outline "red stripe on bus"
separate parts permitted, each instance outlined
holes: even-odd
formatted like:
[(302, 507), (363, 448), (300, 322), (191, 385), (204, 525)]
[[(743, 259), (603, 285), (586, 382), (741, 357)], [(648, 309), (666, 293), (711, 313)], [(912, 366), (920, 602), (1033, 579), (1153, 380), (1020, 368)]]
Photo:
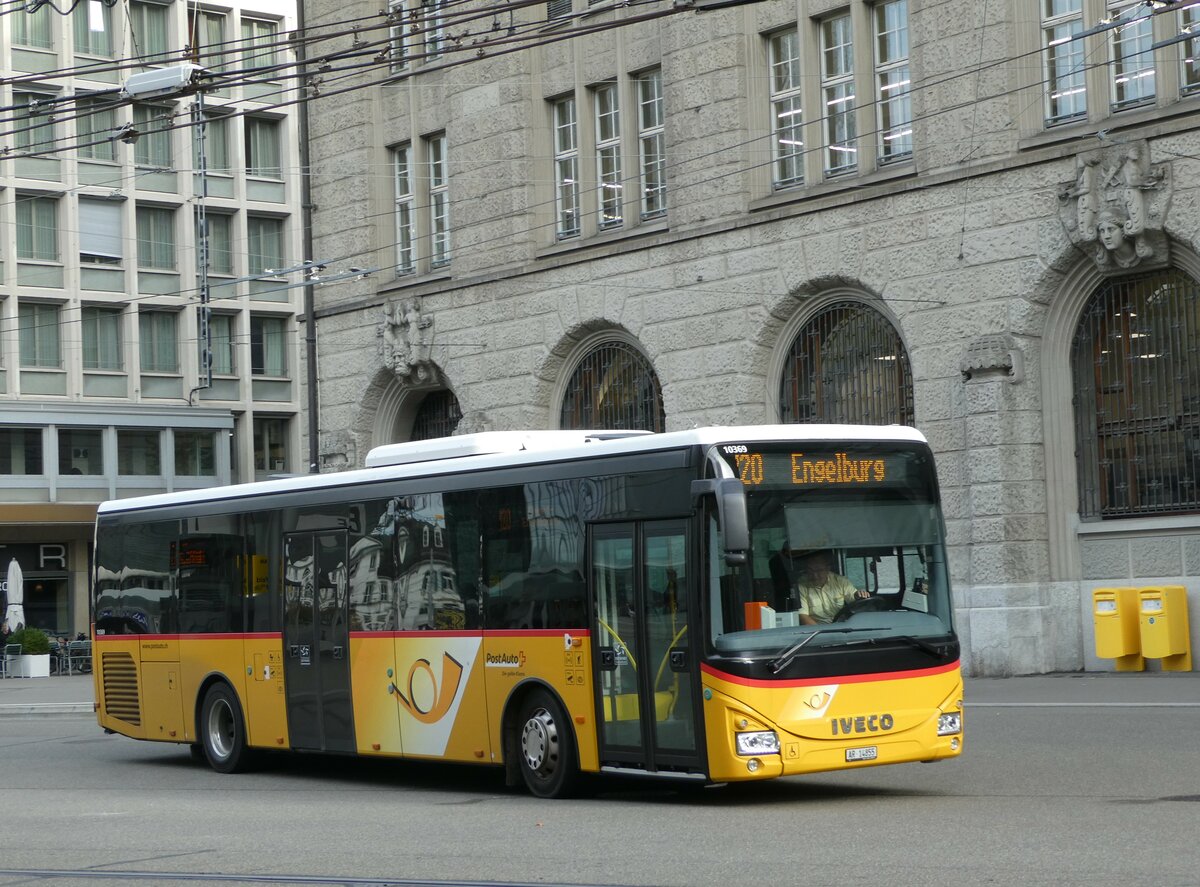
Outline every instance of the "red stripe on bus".
[(436, 630), (356, 631), (349, 632), (352, 638), (409, 638), (432, 637), (474, 637), (489, 638), (560, 637), (565, 634), (581, 638), (590, 636), (587, 629), (541, 629), (519, 630), (477, 630), (468, 631)]
[(923, 669), (844, 676), (834, 676), (788, 680), (773, 680), (748, 678), (732, 675), (705, 664), (700, 665), (703, 673), (718, 679), (741, 686), (757, 688), (794, 688), (798, 687), (851, 684), (924, 677), (948, 673), (959, 669), (960, 663), (956, 661), (949, 664)]
[(239, 633), (231, 632), (229, 633), (165, 634), (97, 634), (94, 639), (98, 642), (139, 640), (173, 641), (186, 640), (269, 640), (282, 638), (282, 632), (259, 632)]

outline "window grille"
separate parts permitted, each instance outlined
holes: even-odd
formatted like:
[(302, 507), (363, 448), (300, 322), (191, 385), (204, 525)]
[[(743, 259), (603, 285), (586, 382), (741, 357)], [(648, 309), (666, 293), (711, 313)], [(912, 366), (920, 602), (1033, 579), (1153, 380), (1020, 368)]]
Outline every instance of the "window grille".
[(572, 374), (566, 389), (560, 415), (560, 426), (565, 429), (628, 429), (661, 432), (666, 428), (660, 381), (646, 358), (629, 344), (614, 341), (601, 344), (587, 353)]
[(844, 300), (829, 306), (806, 324), (793, 342), (783, 375), (780, 393), (780, 408), (783, 421), (789, 423), (914, 424), (913, 389), (908, 356), (898, 334), (886, 318), (873, 309), (859, 302)]
[(452, 435), (462, 417), (459, 404), (452, 391), (443, 390), (430, 393), (421, 403), (414, 422), (410, 439), (414, 441), (438, 438)]
[(1090, 299), (1080, 319), (1073, 342), (1072, 364), (1080, 517), (1087, 520), (1155, 514), (1194, 513), (1200, 507), (1200, 285), (1178, 270), (1107, 281)]
[(550, 0), (547, 3), (547, 20), (552, 21), (570, 16), (572, 11), (572, 0)]

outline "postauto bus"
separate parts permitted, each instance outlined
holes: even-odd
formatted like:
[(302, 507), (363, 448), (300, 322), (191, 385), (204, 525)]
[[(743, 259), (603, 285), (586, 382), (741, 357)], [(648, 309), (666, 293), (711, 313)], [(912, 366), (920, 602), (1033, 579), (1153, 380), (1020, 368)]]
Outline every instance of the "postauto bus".
[[(98, 512), (93, 610), (98, 721), (104, 729), (138, 739), (184, 743), (221, 773), (243, 770), (265, 749), (443, 760), (504, 767), (509, 782), (546, 798), (570, 794), (581, 774), (614, 773), (718, 783), (953, 757), (962, 751), (962, 686), (934, 461), (920, 433), (903, 427), (792, 425), (706, 428), (670, 433), (545, 431), (488, 433), (378, 447), (359, 470), (106, 502)], [(803, 562), (816, 551), (849, 593), (824, 615), (806, 601)]]

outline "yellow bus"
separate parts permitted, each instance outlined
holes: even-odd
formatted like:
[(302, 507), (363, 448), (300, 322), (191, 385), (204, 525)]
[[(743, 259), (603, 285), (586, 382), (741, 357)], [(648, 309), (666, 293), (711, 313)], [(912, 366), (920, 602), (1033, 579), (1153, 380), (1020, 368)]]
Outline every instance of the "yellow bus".
[(917, 431), (901, 427), (791, 425), (707, 428), (668, 433), (555, 431), (493, 432), (375, 448), (364, 469), (107, 502), (97, 516), (93, 609), (97, 718), (104, 729), (138, 739), (184, 743), (219, 772), (239, 772), (267, 749), (482, 763), (503, 767), (509, 782), (546, 798), (570, 794), (582, 774), (607, 773), (718, 783), (953, 757), (962, 752), (962, 685), (939, 497), (931, 449)]

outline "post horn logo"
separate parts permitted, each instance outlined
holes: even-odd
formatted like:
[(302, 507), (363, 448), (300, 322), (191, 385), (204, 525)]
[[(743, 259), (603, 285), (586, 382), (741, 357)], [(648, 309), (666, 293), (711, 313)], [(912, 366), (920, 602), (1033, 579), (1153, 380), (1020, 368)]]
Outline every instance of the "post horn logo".
[[(390, 687), (391, 692), (395, 694), (402, 706), (417, 720), (425, 724), (434, 724), (447, 714), (457, 693), (463, 672), (463, 666), (448, 653), (443, 652), (442, 682), (440, 687), (428, 659), (419, 659), (414, 662), (408, 674), (407, 684), (408, 696), (404, 695), (394, 683)], [(427, 674), (434, 691), (433, 704), (427, 709), (421, 708), (415, 701), (413, 683), (418, 670)]]

